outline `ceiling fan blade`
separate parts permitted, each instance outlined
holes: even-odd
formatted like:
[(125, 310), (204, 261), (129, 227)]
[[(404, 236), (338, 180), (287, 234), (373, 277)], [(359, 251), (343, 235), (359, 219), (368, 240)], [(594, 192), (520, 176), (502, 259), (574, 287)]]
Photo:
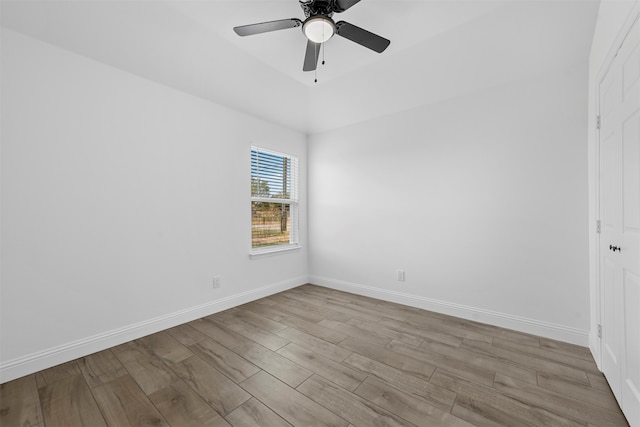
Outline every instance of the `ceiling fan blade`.
[(301, 20), (294, 18), (290, 19), (286, 19), (266, 22), (234, 27), (234, 31), (241, 36), (246, 36), (286, 29), (298, 27), (302, 24)]
[(347, 22), (341, 21), (336, 24), (337, 30), (337, 34), (363, 46), (375, 51), (381, 53), (389, 46), (390, 40), (384, 38)]
[(345, 11), (360, 1), (361, 0), (336, 0), (336, 9), (335, 11), (339, 13)]
[(315, 43), (309, 40), (308, 39), (307, 44), (306, 51), (304, 60), (303, 71), (312, 71), (316, 69), (320, 51), (321, 45), (320, 43)]

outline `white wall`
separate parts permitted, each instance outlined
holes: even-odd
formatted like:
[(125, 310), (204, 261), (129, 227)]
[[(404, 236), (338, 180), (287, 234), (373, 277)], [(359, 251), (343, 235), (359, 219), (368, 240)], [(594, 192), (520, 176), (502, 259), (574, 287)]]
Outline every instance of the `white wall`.
[[(8, 30), (2, 30), (1, 84), (2, 142), (2, 244), (0, 366), (1, 382), (277, 291), (307, 282), (306, 183), (306, 136), (143, 79)], [(301, 251), (250, 261), (249, 157), (251, 143), (299, 156), (301, 168)], [(222, 275), (222, 288), (212, 289), (212, 276)]]
[(596, 232), (596, 222), (599, 217), (598, 206), (598, 133), (596, 127), (596, 119), (598, 112), (598, 101), (597, 97), (599, 83), (612, 59), (625, 34), (640, 11), (640, 0), (601, 0), (589, 61), (589, 123), (588, 127), (589, 179), (589, 256), (590, 264), (589, 274), (590, 282), (591, 320), (589, 345), (597, 363), (600, 364), (600, 342), (597, 336), (597, 326), (600, 322), (600, 308), (597, 297), (600, 292), (598, 277), (598, 236)]
[[(580, 63), (568, 68), (469, 95), (335, 131), (313, 135), (309, 139), (309, 197), (310, 279), (313, 283), (387, 299), (586, 345), (589, 323), (587, 192), (587, 63)], [(395, 281), (398, 268), (406, 271), (406, 282)]]

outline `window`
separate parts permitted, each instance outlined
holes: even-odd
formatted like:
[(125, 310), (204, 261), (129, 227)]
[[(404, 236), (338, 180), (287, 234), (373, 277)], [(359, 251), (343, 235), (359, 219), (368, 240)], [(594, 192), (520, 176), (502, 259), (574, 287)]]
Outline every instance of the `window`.
[(274, 152), (251, 146), (251, 227), (252, 253), (269, 252), (278, 250), (298, 248), (298, 160), (295, 156)]

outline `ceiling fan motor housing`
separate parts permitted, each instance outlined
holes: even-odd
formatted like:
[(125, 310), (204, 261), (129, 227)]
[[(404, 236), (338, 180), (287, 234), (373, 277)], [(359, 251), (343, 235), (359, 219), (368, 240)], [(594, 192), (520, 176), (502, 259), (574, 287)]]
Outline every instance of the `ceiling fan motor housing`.
[(337, 4), (335, 0), (310, 0), (308, 1), (300, 0), (300, 5), (304, 12), (306, 17), (310, 17), (318, 15), (324, 15), (330, 17), (332, 16), (334, 12), (341, 12), (342, 10)]

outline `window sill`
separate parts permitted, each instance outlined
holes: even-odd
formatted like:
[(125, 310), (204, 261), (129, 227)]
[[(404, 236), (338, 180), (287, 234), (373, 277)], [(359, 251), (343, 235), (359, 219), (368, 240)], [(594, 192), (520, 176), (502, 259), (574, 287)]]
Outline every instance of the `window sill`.
[(270, 256), (278, 255), (280, 254), (298, 250), (302, 247), (298, 244), (293, 244), (289, 245), (283, 245), (275, 247), (268, 247), (270, 248), (252, 250), (252, 251), (249, 255), (250, 259), (255, 259)]

